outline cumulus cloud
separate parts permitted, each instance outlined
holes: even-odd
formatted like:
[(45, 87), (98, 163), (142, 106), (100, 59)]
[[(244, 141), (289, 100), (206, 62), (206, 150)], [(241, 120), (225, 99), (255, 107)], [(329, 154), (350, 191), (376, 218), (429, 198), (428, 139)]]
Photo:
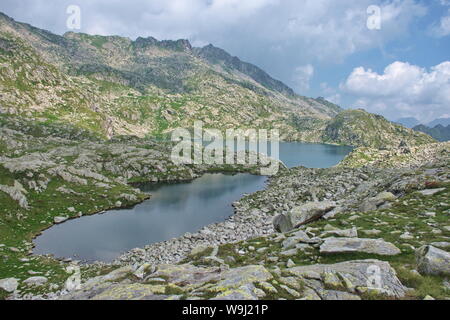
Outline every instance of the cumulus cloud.
[(355, 68), (346, 80), (341, 84), (340, 89), (356, 99), (353, 107), (363, 107), (372, 112), (378, 113), (382, 113), (393, 119), (408, 116), (412, 116), (424, 121), (432, 120), (440, 116), (449, 110), (450, 106), (450, 61), (446, 61), (438, 65), (431, 67), (430, 70), (406, 63), (397, 61), (387, 66), (382, 74), (380, 74), (370, 69), (366, 69), (362, 67)]
[[(426, 9), (420, 0), (302, 0), (135, 0), (131, 1), (107, 0), (76, 0), (82, 11), (82, 27), (81, 31), (106, 35), (116, 34), (133, 38), (140, 36), (153, 36), (159, 39), (170, 39), (187, 38), (196, 46), (212, 43), (227, 50), (243, 59), (254, 63), (291, 85), (296, 86), (296, 71), (292, 66), (323, 63), (331, 64), (341, 62), (347, 57), (357, 52), (382, 46), (391, 41), (405, 36), (412, 22), (426, 13)], [(61, 33), (67, 31), (65, 21), (67, 17), (65, 10), (74, 0), (1, 0), (0, 10), (12, 15), (18, 19)], [(367, 7), (378, 3), (381, 10), (381, 30), (371, 30), (367, 28)]]
[(325, 97), (325, 99), (329, 101), (339, 105), (341, 102), (341, 94), (337, 92), (338, 91), (334, 88), (329, 86), (329, 84), (325, 82), (323, 82), (320, 84), (320, 88), (322, 93)]
[(446, 15), (442, 17), (441, 18), (439, 23), (431, 26), (431, 34), (437, 37), (444, 37), (450, 35), (450, 10), (448, 10)]

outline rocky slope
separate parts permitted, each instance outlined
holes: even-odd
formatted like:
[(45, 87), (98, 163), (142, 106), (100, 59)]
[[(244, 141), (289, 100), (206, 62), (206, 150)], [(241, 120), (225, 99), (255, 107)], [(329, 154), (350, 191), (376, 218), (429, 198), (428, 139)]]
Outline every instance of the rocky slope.
[[(349, 144), (357, 146), (384, 146), (397, 144), (400, 138), (413, 145), (429, 142), (431, 138), (389, 123), (383, 119), (367, 114), (363, 118), (347, 112), (335, 118), (343, 109), (321, 98), (313, 99), (297, 95), (283, 83), (274, 79), (256, 66), (246, 63), (211, 45), (201, 48), (193, 48), (187, 40), (169, 41), (159, 41), (153, 38), (138, 38), (134, 41), (118, 36), (96, 36), (71, 32), (61, 36), (18, 22), (0, 13), (0, 94), (2, 98), (0, 112), (30, 117), (42, 121), (63, 121), (93, 132), (100, 136), (109, 138), (115, 135), (162, 136), (179, 127), (191, 127), (194, 121), (203, 121), (205, 126), (222, 129), (231, 128), (280, 128), (282, 139), (287, 140)], [(368, 123), (371, 129), (369, 134), (363, 130)]]
[[(230, 242), (225, 238), (248, 228), (245, 224), (223, 223), (221, 228), (211, 228), (212, 233), (202, 233), (194, 237), (188, 236), (171, 243), (164, 243), (164, 251), (158, 245), (131, 253), (124, 266), (108, 274), (89, 279), (80, 290), (62, 295), (63, 299), (295, 299), (319, 300), (380, 299), (450, 299), (449, 277), (450, 247), (449, 202), (450, 182), (449, 159), (450, 144), (430, 145), (410, 152), (408, 158), (395, 159), (397, 150), (389, 150), (383, 155), (384, 161), (359, 163), (349, 160), (365, 151), (354, 152), (340, 167), (325, 169), (293, 168), (272, 178), (266, 190), (245, 197), (235, 204), (237, 217), (250, 217), (264, 225), (259, 234), (242, 241)], [(163, 254), (161, 261), (150, 254), (154, 251)], [(299, 225), (285, 224), (281, 216)], [(352, 163), (354, 168), (346, 167), (344, 163)], [(181, 262), (179, 255), (186, 256)]]
[[(248, 172), (259, 174), (259, 167), (250, 165), (175, 165), (170, 158), (174, 143), (131, 137), (116, 137), (107, 141), (99, 139), (89, 131), (83, 131), (73, 126), (50, 123), (39, 123), (17, 117), (0, 115), (0, 260), (0, 277), (13, 277), (22, 281), (35, 274), (52, 279), (53, 284), (66, 278), (63, 264), (48, 257), (27, 257), (32, 251), (32, 239), (43, 230), (55, 224), (84, 215), (95, 214), (109, 209), (132, 206), (150, 197), (132, 185), (136, 182), (189, 181), (207, 172)], [(25, 285), (25, 291), (34, 289)]]
[(383, 150), (363, 148), (354, 151), (337, 167), (326, 169), (309, 169), (301, 167), (285, 170), (270, 179), (267, 189), (244, 197), (234, 204), (236, 214), (227, 221), (206, 227), (196, 233), (131, 251), (118, 258), (113, 264), (81, 265), (83, 284), (80, 290), (68, 292), (63, 285), (69, 275), (64, 269), (70, 264), (47, 257), (26, 256), (31, 248), (30, 230), (35, 233), (65, 219), (138, 202), (146, 196), (125, 183), (142, 180), (190, 179), (209, 170), (254, 170), (250, 168), (171, 167), (164, 156), (167, 146), (150, 140), (143, 142), (135, 138), (114, 139), (107, 143), (99, 143), (97, 138), (77, 129), (19, 121), (14, 116), (2, 119), (2, 149), (1, 202), (6, 204), (1, 215), (0, 228), (7, 236), (0, 247), (0, 253), (3, 260), (0, 283), (4, 295), (14, 298), (81, 299), (393, 299), (450, 298), (448, 281), (450, 192), (449, 143), (439, 143), (410, 148)]

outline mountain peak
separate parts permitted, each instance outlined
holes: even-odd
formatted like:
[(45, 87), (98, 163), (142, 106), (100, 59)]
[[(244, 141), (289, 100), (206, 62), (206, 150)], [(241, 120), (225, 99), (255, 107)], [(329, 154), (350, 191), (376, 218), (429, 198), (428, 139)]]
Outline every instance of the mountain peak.
[(293, 90), (282, 82), (273, 78), (260, 68), (252, 64), (242, 61), (237, 57), (230, 54), (226, 51), (211, 44), (209, 44), (201, 48), (196, 48), (195, 52), (200, 57), (213, 64), (221, 65), (227, 68), (235, 69), (248, 76), (268, 89), (276, 91), (289, 96), (294, 96), (295, 94)]
[(172, 50), (189, 52), (192, 51), (192, 46), (188, 39), (168, 40), (159, 40), (151, 36), (145, 38), (143, 37), (139, 37), (134, 41), (134, 45), (139, 48), (143, 48), (156, 46)]

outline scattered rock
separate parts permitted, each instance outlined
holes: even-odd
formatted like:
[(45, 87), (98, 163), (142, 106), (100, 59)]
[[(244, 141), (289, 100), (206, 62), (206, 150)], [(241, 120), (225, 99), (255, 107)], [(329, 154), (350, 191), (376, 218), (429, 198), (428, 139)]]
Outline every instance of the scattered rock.
[(323, 238), (331, 236), (340, 237), (352, 238), (356, 238), (358, 237), (358, 233), (356, 227), (351, 228), (353, 229), (341, 230), (337, 230), (327, 231), (321, 234), (320, 237)]
[(0, 289), (2, 289), (9, 293), (11, 293), (15, 291), (17, 289), (18, 285), (18, 279), (12, 278), (8, 278), (4, 279), (1, 279), (0, 282)]
[(54, 222), (55, 224), (59, 224), (64, 222), (68, 220), (68, 217), (61, 217), (59, 216), (54, 218)]
[(389, 192), (382, 192), (375, 197), (365, 200), (359, 209), (362, 212), (374, 211), (375, 210), (379, 207), (387, 202), (392, 202), (396, 200), (397, 199), (395, 195)]
[[(324, 287), (316, 280), (307, 280), (304, 274), (313, 273), (318, 274), (331, 273), (335, 274), (338, 279), (342, 279), (342, 285), (348, 292), (353, 293), (359, 290), (369, 289), (379, 294), (386, 295), (392, 297), (401, 298), (405, 296), (407, 289), (400, 281), (397, 277), (395, 271), (388, 262), (376, 260), (356, 260), (328, 265), (320, 264), (308, 266), (301, 266), (288, 269), (289, 273), (295, 276), (304, 278), (305, 283), (309, 286), (313, 286), (323, 298), (328, 294)], [(374, 284), (370, 281), (374, 271), (378, 272), (382, 281), (378, 283)]]
[(417, 191), (421, 194), (425, 196), (431, 196), (435, 194), (445, 190), (445, 188), (438, 188), (436, 189), (428, 189), (419, 191)]
[(320, 252), (325, 254), (334, 253), (340, 253), (361, 252), (373, 254), (384, 255), (396, 255), (401, 253), (400, 249), (392, 244), (381, 239), (373, 239), (351, 238), (327, 238), (324, 242), (320, 247)]
[(450, 253), (447, 252), (429, 245), (419, 248), (416, 252), (416, 259), (418, 271), (422, 274), (427, 275), (442, 275), (446, 276), (450, 275)]
[(45, 284), (49, 280), (45, 277), (41, 276), (33, 276), (35, 277), (30, 277), (22, 282), (29, 286), (41, 286)]

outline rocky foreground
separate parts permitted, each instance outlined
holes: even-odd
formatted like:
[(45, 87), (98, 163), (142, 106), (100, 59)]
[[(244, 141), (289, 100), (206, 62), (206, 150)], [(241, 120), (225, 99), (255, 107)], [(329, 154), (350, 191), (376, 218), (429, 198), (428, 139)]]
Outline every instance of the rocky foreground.
[(302, 299), (310, 300), (387, 299), (450, 299), (450, 220), (450, 193), (449, 143), (427, 145), (412, 149), (408, 147), (376, 153), (376, 160), (370, 150), (356, 150), (337, 167), (326, 169), (309, 169), (301, 167), (284, 171), (270, 180), (266, 190), (247, 196), (235, 203), (236, 213), (229, 221), (206, 227), (197, 233), (132, 251), (119, 258), (109, 271), (84, 280), (81, 289), (69, 292), (64, 290), (29, 298), (72, 299)]

